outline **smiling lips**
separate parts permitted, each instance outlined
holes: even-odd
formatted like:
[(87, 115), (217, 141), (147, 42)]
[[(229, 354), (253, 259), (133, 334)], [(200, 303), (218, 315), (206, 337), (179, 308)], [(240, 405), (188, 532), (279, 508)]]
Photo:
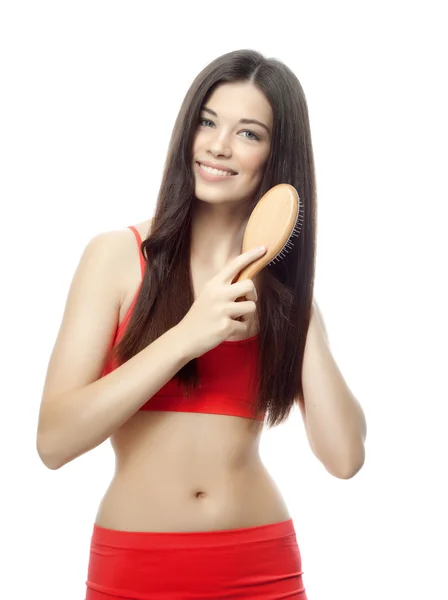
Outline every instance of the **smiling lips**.
[(219, 169), (211, 166), (211, 165), (203, 163), (198, 161), (197, 163), (199, 167), (199, 169), (210, 175), (217, 177), (230, 177), (236, 175), (237, 173), (233, 171), (229, 170)]

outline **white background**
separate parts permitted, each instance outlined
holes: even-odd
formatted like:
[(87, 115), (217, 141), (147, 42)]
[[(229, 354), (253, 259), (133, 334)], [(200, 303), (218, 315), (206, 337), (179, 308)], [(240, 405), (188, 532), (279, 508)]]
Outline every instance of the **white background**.
[(447, 598), (447, 388), (447, 244), (446, 240), (447, 168), (446, 20), (442, 19), (442, 2), (265, 2), (156, 2), (153, 9), (150, 2), (26, 2), (2, 1), (0, 12), (0, 101), (2, 334), (1, 505), (2, 599), (81, 600), (84, 596), (90, 537), (96, 510), (113, 472), (113, 455), (108, 442), (57, 471), (46, 470), (35, 451), (37, 417), (47, 362), (58, 330), (69, 285), (85, 243), (96, 233), (133, 224), (152, 216), (170, 134), (180, 104), (195, 75), (209, 62), (226, 51), (249, 47), (284, 61), (299, 76), (309, 107), (317, 173), (319, 218), (316, 294), (329, 330), (331, 348), (348, 384), (365, 409), (368, 425), (366, 464), (356, 477), (345, 482), (329, 475), (308, 448), (298, 409), (283, 426), (263, 433), (262, 457), (281, 490), (293, 516), (301, 552), (309, 600), (438, 600)]

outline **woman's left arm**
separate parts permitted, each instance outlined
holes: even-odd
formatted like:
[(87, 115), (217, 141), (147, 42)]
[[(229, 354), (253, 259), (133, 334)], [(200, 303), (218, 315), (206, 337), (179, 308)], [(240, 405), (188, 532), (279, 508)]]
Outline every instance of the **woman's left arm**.
[(329, 345), (327, 332), (321, 312), (314, 299), (303, 360), (302, 381), (305, 404), (303, 412), (307, 435), (312, 451), (330, 473), (336, 477), (343, 479), (350, 479), (362, 468), (365, 458), (365, 443), (367, 429), (365, 416), (361, 406), (348, 387), (332, 355)]

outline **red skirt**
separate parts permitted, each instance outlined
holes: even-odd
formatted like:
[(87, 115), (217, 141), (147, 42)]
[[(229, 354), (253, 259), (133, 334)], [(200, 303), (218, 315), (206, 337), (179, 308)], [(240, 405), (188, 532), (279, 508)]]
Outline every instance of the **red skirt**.
[(94, 525), (90, 550), (90, 559), (88, 568), (86, 600), (217, 600), (221, 599), (308, 600), (302, 580), (302, 562), (292, 519), (272, 524), (238, 529), (198, 532), (132, 532), (107, 529)]

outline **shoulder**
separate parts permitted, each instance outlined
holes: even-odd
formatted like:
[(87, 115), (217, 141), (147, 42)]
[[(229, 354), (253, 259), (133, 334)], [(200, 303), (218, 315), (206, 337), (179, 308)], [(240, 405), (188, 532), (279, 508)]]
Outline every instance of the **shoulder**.
[(135, 228), (139, 233), (142, 240), (143, 241), (148, 238), (151, 231), (152, 219), (153, 218), (151, 218), (134, 225)]
[[(120, 229), (103, 231), (96, 234), (89, 240), (85, 248), (84, 253), (95, 254), (99, 259), (103, 259), (112, 265), (115, 265), (117, 268), (129, 266), (129, 259), (135, 259), (137, 239), (133, 231), (128, 226)], [(151, 220), (147, 220), (132, 226), (139, 232), (142, 241), (148, 237)]]
[[(110, 280), (110, 284), (114, 287), (121, 302), (133, 281), (140, 281), (141, 277), (139, 258), (138, 254), (139, 248), (134, 232), (127, 226), (119, 229), (102, 231), (93, 236), (86, 244), (80, 262), (84, 265), (90, 264), (95, 265), (93, 270), (98, 273), (100, 272)], [(148, 236), (151, 219), (134, 225), (142, 240), (146, 239)]]

